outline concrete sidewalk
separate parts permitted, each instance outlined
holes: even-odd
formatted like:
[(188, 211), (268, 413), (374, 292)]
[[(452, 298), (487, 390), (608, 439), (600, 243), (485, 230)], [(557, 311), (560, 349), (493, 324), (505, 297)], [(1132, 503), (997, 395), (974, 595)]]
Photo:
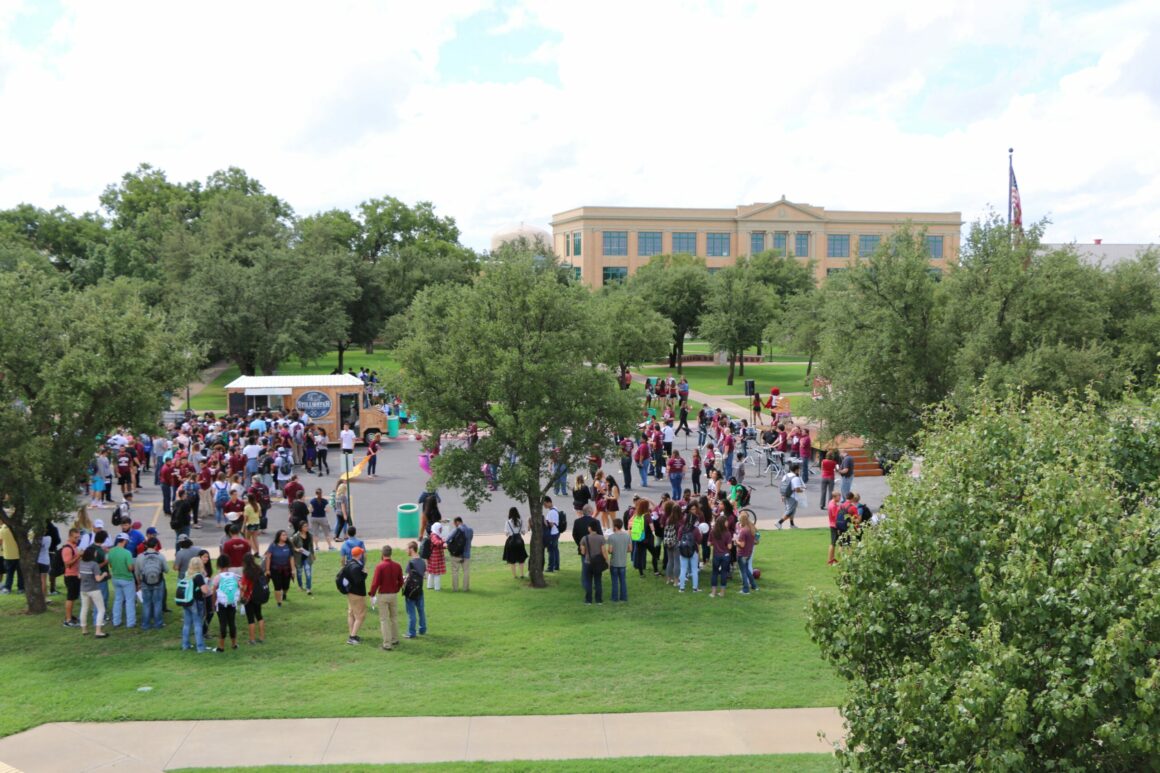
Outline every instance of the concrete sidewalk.
[(735, 755), (826, 752), (844, 735), (842, 721), (836, 708), (811, 708), (661, 713), (522, 716), (358, 718), (87, 723), (52, 723), (0, 740), (0, 770), (6, 763), (19, 770), (69, 773), (98, 770), (150, 773), (184, 767), (239, 767), (243, 766), (402, 763), (427, 763), (480, 760), (581, 759), (645, 756)]

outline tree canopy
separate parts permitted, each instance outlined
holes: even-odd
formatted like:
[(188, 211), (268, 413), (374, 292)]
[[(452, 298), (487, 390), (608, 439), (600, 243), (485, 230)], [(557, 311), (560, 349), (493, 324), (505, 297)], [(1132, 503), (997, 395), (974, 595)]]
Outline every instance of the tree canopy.
[(669, 367), (676, 367), (679, 374), (683, 369), (682, 361), (685, 337), (696, 330), (706, 306), (708, 287), (708, 273), (703, 259), (685, 254), (655, 256), (634, 275), (631, 285), (657, 312), (671, 321), (673, 338)]

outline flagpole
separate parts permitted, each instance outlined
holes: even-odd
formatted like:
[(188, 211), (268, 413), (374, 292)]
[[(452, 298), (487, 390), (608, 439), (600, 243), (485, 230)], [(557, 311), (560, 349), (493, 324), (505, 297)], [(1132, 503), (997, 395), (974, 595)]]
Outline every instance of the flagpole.
[(1013, 205), (1012, 198), (1013, 162), (1013, 148), (1009, 148), (1009, 167), (1008, 190), (1008, 212), (1007, 223), (1010, 228), (1012, 218), (1012, 209)]

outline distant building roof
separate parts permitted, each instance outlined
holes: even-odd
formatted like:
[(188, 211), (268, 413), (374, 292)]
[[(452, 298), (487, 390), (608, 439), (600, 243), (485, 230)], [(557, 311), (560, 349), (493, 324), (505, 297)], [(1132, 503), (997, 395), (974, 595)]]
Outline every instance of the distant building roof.
[(347, 374), (337, 375), (304, 375), (282, 376), (241, 376), (225, 386), (225, 389), (281, 388), (328, 387), (363, 387), (363, 381), (356, 376)]
[(1149, 244), (1113, 244), (1101, 242), (1092, 243), (1045, 243), (1041, 245), (1044, 249), (1072, 248), (1087, 262), (1097, 265), (1111, 265), (1136, 258), (1140, 253), (1156, 246)]

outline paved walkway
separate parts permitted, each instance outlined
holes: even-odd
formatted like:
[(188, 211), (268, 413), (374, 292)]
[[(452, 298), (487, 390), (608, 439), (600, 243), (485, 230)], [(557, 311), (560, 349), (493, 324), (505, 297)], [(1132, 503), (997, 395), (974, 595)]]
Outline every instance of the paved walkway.
[(657, 713), (524, 716), (357, 718), (86, 723), (52, 723), (0, 740), (0, 771), (6, 764), (28, 772), (124, 771), (146, 773), (189, 767), (402, 763), (426, 763), (475, 760), (582, 759), (645, 756), (731, 755), (827, 752), (832, 748), (817, 735), (822, 731), (831, 742), (843, 736), (842, 720), (836, 708)]
[[(202, 391), (233, 364), (228, 361), (219, 361), (202, 371), (197, 382), (193, 382), (188, 385), (188, 393), (191, 399)], [(183, 411), (186, 407), (186, 391), (180, 390), (172, 396), (170, 410), (177, 411)]]

